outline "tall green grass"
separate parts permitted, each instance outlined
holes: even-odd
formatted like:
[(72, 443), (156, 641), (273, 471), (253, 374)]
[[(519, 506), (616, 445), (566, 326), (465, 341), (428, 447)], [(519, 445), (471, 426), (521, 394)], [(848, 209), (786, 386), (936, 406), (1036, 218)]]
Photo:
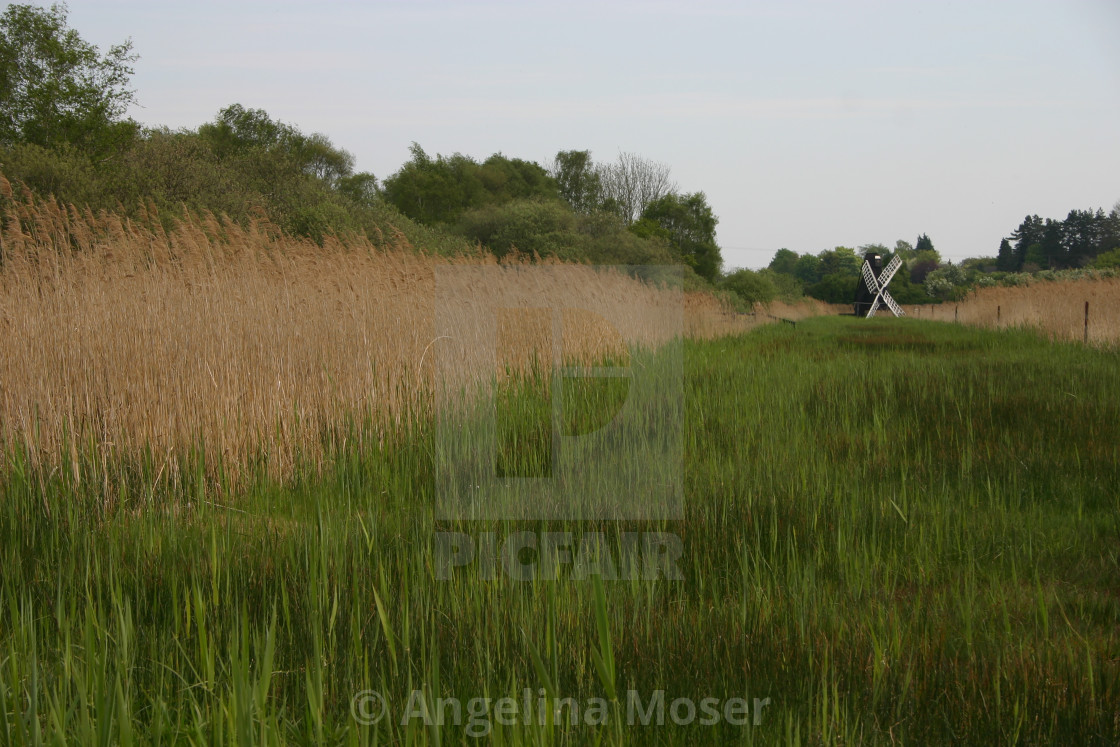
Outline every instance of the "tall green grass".
[[(171, 483), (144, 461), (108, 463), (88, 444), (66, 445), (78, 469), (38, 470), (14, 452), (0, 483), (0, 744), (474, 744), (466, 724), (400, 720), (412, 691), (436, 698), (510, 697), (604, 699), (613, 716), (605, 726), (570, 725), (565, 718), (503, 726), (494, 717), (485, 740), (509, 744), (656, 743), (923, 744), (1118, 743), (1120, 732), (1120, 353), (1041, 341), (1033, 336), (911, 321), (829, 318), (764, 328), (745, 336), (684, 345), (684, 519), (637, 522), (436, 521), (432, 424), (417, 419), (371, 451), (335, 446), (331, 471), (318, 477), (309, 469), (282, 485), (262, 475), (236, 496), (196, 455), (186, 454)], [(602, 532), (610, 545), (626, 531), (674, 532), (682, 539), (681, 579), (557, 580), (485, 579), (474, 565), (437, 580), (437, 531), (507, 535), (521, 531)], [(667, 710), (673, 698), (745, 698), (753, 707), (748, 725), (675, 726)], [(501, 407), (526, 414), (503, 443), (514, 444), (539, 421), (539, 394), (507, 387)], [(647, 700), (665, 690), (664, 727), (625, 724), (627, 689)], [(350, 700), (364, 689), (384, 694), (391, 714), (373, 726), (357, 723)], [(592, 425), (607, 392), (566, 400), (565, 417)], [(363, 424), (341, 422), (328, 442), (352, 445)], [(753, 724), (755, 699), (771, 699)]]

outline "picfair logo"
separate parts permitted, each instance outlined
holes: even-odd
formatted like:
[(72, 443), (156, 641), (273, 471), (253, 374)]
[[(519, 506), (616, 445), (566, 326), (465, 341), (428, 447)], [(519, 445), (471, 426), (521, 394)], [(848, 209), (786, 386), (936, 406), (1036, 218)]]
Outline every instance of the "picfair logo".
[[(651, 350), (627, 343), (610, 309), (578, 306), (579, 298), (566, 298), (563, 289), (578, 288), (578, 277), (565, 277), (564, 267), (519, 268), (517, 283), (553, 291), (531, 296), (535, 305), (484, 304), (468, 289), (494, 286), (511, 278), (484, 277), (490, 273), (509, 273), (505, 267), (446, 267), (437, 272), (437, 336), (448, 341), (436, 355), (436, 385), (441, 391), (434, 456), (438, 517), (450, 519), (592, 519), (639, 519), (678, 518), (681, 512), (682, 382), (680, 334), (665, 335), (669, 341)], [(678, 303), (677, 313), (666, 316), (683, 327), (679, 293), (666, 292), (668, 303)], [(472, 382), (462, 371), (473, 364), (476, 374)]]

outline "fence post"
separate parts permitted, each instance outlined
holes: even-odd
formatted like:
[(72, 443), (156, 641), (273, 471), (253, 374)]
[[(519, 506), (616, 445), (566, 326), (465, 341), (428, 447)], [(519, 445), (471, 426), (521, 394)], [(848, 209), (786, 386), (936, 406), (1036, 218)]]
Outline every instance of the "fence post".
[(1001, 306), (997, 304), (997, 326), (999, 326), (1001, 318)]
[(955, 307), (954, 321), (959, 323), (959, 305)]
[(1084, 312), (1084, 343), (1087, 344), (1088, 340), (1089, 311), (1089, 301), (1085, 301)]

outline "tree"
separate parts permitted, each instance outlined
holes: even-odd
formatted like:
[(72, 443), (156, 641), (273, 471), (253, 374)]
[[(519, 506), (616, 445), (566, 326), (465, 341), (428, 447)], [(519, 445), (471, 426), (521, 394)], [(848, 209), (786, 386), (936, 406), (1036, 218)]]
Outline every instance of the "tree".
[(1092, 261), (1093, 257), (1110, 247), (1101, 247), (1106, 233), (1107, 216), (1099, 209), (1095, 212), (1091, 210), (1074, 210), (1070, 211), (1061, 228), (1061, 263), (1067, 267), (1081, 267)]
[(484, 205), (486, 190), (478, 176), (478, 164), (468, 157), (458, 153), (446, 158), (439, 154), (434, 160), (415, 141), (410, 148), (412, 158), (394, 174), (384, 180), (383, 187), (385, 198), (408, 217), (428, 225), (453, 222), (467, 209)]
[(104, 55), (67, 26), (67, 6), (56, 4), (47, 9), (31, 5), (10, 5), (0, 17), (0, 143), (10, 146), (20, 142), (51, 148), (67, 143), (90, 153), (98, 153), (130, 141), (138, 132), (138, 124), (122, 118), (129, 105), (135, 103), (134, 91), (129, 86), (133, 63), (138, 57), (132, 53), (131, 40), (111, 47)]
[(333, 187), (353, 173), (354, 157), (348, 151), (335, 147), (326, 135), (315, 133), (306, 135), (295, 127), (273, 119), (263, 110), (246, 108), (240, 104), (233, 104), (219, 111), (215, 121), (199, 126), (198, 135), (211, 146), (219, 157), (243, 156), (254, 152), (265, 153), (285, 159), (294, 170), (319, 179)]
[(555, 201), (559, 197), (556, 183), (546, 170), (537, 163), (495, 154), (481, 164), (467, 156), (457, 153), (447, 157), (439, 155), (431, 159), (416, 142), (410, 148), (412, 158), (397, 172), (384, 180), (382, 195), (410, 218), (426, 224), (452, 224), (466, 212), (489, 205), (498, 205), (517, 200), (534, 200)]
[(789, 275), (794, 275), (797, 261), (798, 261), (798, 254), (786, 248), (782, 248), (777, 251), (768, 266), (769, 269), (777, 273)]
[(821, 260), (817, 256), (807, 253), (799, 257), (795, 265), (794, 272), (795, 276), (801, 281), (804, 286), (809, 286), (819, 281), (822, 277), (821, 268)]
[(931, 251), (929, 252), (935, 251), (933, 244), (928, 235), (924, 234), (919, 236), (914, 247), (914, 251), (916, 252)]
[(676, 190), (676, 184), (669, 179), (670, 170), (668, 166), (645, 159), (634, 153), (620, 153), (617, 162), (600, 167), (597, 171), (601, 186), (603, 207), (616, 212), (629, 224), (637, 220), (649, 204)]
[(1041, 241), (1032, 247), (1036, 249), (1034, 255), (1028, 254), (1028, 262), (1036, 265), (1042, 269), (1053, 269), (1061, 260), (1063, 253), (1063, 226), (1061, 221), (1056, 221), (1048, 218), (1045, 222), (1042, 233)]
[(998, 270), (1006, 272), (1012, 272), (1018, 270), (1015, 252), (1008, 238), (1001, 239), (996, 265)]
[(377, 179), (371, 172), (361, 172), (338, 179), (336, 186), (337, 192), (361, 206), (371, 206), (379, 199), (379, 191)]
[(281, 123), (273, 120), (263, 109), (247, 109), (238, 102), (219, 110), (214, 122), (201, 125), (198, 130), (199, 135), (210, 144), (219, 156), (224, 157), (253, 148), (271, 150), (280, 146), (286, 138), (290, 129)]
[(490, 157), (478, 168), (478, 176), (485, 190), (489, 193), (488, 202), (500, 204), (510, 200), (529, 199), (539, 199), (554, 200), (559, 196), (555, 180), (538, 163), (516, 158), (508, 158), (498, 152)]
[(1101, 243), (1101, 252), (1108, 252), (1116, 249), (1120, 249), (1120, 200), (1113, 207), (1105, 221)]
[(1027, 261), (1027, 257), (1030, 247), (1041, 244), (1043, 236), (1044, 224), (1041, 218), (1037, 215), (1025, 217), (1018, 228), (1011, 235), (1016, 260), (1014, 270), (1021, 270)]
[(861, 254), (857, 255), (856, 251), (850, 248), (839, 246), (832, 250), (825, 250), (818, 255), (820, 260), (820, 272), (822, 276), (834, 274), (849, 275), (854, 277), (859, 275), (863, 260), (862, 254), (868, 251), (873, 251), (885, 256), (890, 252), (883, 245), (867, 245), (861, 249)]
[(722, 257), (715, 239), (715, 228), (718, 221), (707, 202), (703, 191), (691, 194), (681, 195), (669, 193), (649, 203), (642, 212), (640, 221), (634, 225), (637, 234), (642, 236), (661, 235), (668, 239), (670, 246), (683, 261), (688, 264), (702, 277), (714, 282), (722, 265)]
[(309, 135), (303, 135), (293, 128), (288, 145), (290, 152), (303, 172), (320, 179), (330, 185), (337, 185), (338, 181), (352, 174), (355, 160), (352, 154), (333, 145), (327, 136), (320, 133), (313, 133)]
[(581, 151), (561, 151), (556, 154), (550, 174), (557, 184), (560, 197), (564, 200), (577, 212), (587, 214), (596, 209), (600, 204), (602, 188), (601, 177), (591, 159), (591, 152), (587, 150)]

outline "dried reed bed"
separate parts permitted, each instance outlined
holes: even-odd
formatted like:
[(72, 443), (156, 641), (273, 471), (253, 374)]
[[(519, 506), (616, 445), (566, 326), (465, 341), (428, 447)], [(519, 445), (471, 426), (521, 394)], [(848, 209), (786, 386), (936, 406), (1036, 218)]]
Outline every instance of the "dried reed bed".
[(851, 305), (843, 304), (829, 304), (810, 297), (806, 297), (794, 303), (775, 301), (767, 306), (766, 313), (772, 316), (795, 321), (815, 316), (827, 315), (850, 314), (852, 310)]
[(720, 299), (708, 293), (685, 293), (684, 300), (686, 335), (706, 339), (728, 335), (736, 335), (765, 324), (780, 320), (795, 321), (813, 316), (838, 314), (851, 311), (849, 306), (830, 305), (809, 297), (793, 303), (776, 301), (763, 305), (757, 305), (752, 313), (742, 313), (736, 311)]
[[(376, 246), (363, 238), (330, 238), (323, 246), (286, 237), (262, 219), (245, 228), (213, 217), (183, 217), (166, 231), (152, 208), (139, 222), (14, 195), (0, 175), (0, 206), (6, 207), (0, 271), (0, 446), (6, 455), (18, 446), (37, 464), (66, 466), (80, 482), (78, 451), (108, 465), (145, 454), (162, 470), (176, 470), (175, 455), (196, 448), (233, 480), (248, 466), (285, 476), (298, 464), (322, 465), (334, 434), (360, 439), (381, 437), (385, 428), (423, 420), (437, 373), (457, 375), (459, 385), (494, 374), (493, 331), (462, 326), (485, 310), (563, 305), (569, 320), (561, 325), (564, 355), (589, 358), (618, 354), (620, 341), (656, 346), (681, 329), (679, 292), (656, 288), (619, 274), (582, 266), (529, 267), (516, 261), (500, 265), (486, 256), (439, 260), (419, 253), (398, 237)], [(690, 294), (685, 303), (690, 334), (712, 334), (716, 326), (704, 320), (724, 312), (720, 303)], [(503, 341), (503, 348), (529, 354), (553, 343), (540, 340)], [(436, 329), (441, 313), (443, 326), (459, 324), (453, 335)], [(348, 430), (339, 426), (349, 421), (375, 426)], [(437, 294), (436, 276), (451, 279)]]
[(735, 334), (748, 330), (765, 322), (754, 315), (740, 313), (723, 301), (708, 293), (690, 292), (684, 295), (686, 333), (691, 337), (711, 338)]
[(950, 321), (989, 327), (1034, 327), (1054, 339), (1083, 340), (1085, 333), (1085, 302), (1089, 303), (1088, 340), (1090, 344), (1112, 344), (1120, 342), (1120, 278), (1100, 278), (1069, 281), (1039, 281), (1026, 286), (1008, 287), (992, 287), (979, 289), (959, 303), (946, 303), (934, 306), (906, 307), (906, 313), (916, 318)]

